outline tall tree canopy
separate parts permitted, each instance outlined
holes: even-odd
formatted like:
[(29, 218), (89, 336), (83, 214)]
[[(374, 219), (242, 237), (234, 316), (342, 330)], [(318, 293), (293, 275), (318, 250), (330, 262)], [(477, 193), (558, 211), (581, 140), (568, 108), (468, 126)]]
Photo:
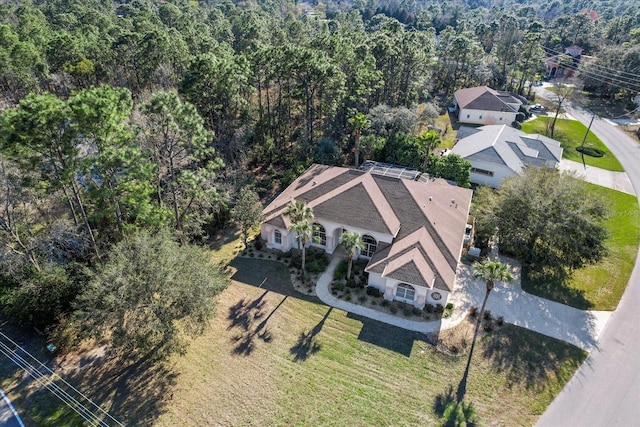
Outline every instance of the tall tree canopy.
[[(552, 169), (544, 168), (527, 168), (524, 173), (505, 180), (493, 199), (483, 201), (492, 205), (475, 213), (487, 216), (489, 221), (495, 221), (500, 248), (505, 252), (512, 254), (528, 268), (542, 272), (563, 276), (573, 270), (598, 261), (605, 255), (607, 233), (603, 223), (608, 211), (602, 200), (588, 190), (583, 182)], [(487, 218), (480, 218), (484, 222)]]
[(76, 317), (90, 334), (98, 338), (107, 338), (112, 345), (125, 351), (134, 351), (144, 355), (151, 352), (158, 356), (184, 351), (186, 344), (185, 337), (194, 337), (201, 333), (213, 314), (215, 306), (213, 298), (224, 289), (228, 281), (226, 275), (210, 262), (208, 254), (200, 248), (192, 245), (180, 245), (165, 232), (153, 235), (143, 231), (113, 246), (108, 258), (78, 298)]

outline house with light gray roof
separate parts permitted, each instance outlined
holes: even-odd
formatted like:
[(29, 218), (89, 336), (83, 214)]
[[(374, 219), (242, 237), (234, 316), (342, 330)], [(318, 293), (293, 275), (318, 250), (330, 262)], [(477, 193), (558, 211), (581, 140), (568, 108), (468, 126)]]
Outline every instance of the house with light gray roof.
[(528, 166), (556, 168), (561, 160), (563, 150), (558, 141), (538, 134), (527, 134), (514, 128), (504, 125), (489, 125), (476, 128), (466, 127), (461, 127), (458, 133), (457, 142), (451, 151), (468, 160), (472, 165), (469, 179), (473, 183), (498, 188), (504, 179), (519, 173)]
[(307, 244), (323, 249), (332, 254), (339, 244), (343, 232), (358, 232), (364, 245), (363, 249), (357, 251), (356, 257), (367, 259), (368, 285), (379, 289), (387, 300), (400, 300), (422, 309), (427, 303), (445, 305), (455, 281), (457, 266), (462, 250), (470, 206), (472, 191), (451, 184), (441, 179), (416, 180), (378, 174), (372, 169), (366, 171), (314, 164), (266, 207), (263, 212), (265, 218), (261, 226), (261, 237), (269, 248), (287, 251), (297, 246), (297, 240), (289, 219), (283, 212), (291, 200), (302, 201), (314, 210), (315, 239)]

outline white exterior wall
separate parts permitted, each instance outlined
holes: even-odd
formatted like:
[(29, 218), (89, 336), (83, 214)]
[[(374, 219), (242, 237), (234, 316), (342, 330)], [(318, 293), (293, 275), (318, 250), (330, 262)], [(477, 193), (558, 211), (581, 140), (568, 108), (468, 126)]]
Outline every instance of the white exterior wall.
[[(371, 272), (373, 273), (369, 273), (368, 281), (368, 285), (376, 288), (382, 292), (385, 300), (391, 301), (395, 299), (397, 286), (401, 283), (405, 283), (394, 279), (384, 278), (380, 274)], [(428, 295), (430, 291), (428, 288), (407, 283), (415, 288), (415, 298), (413, 302), (402, 300), (402, 302), (411, 303), (416, 307), (422, 310), (428, 300)], [(443, 292), (442, 297), (443, 301), (446, 298)]]
[(515, 172), (510, 169), (506, 165), (502, 165), (483, 161), (472, 160), (466, 159), (471, 162), (473, 168), (485, 170), (493, 172), (493, 176), (472, 172), (470, 174), (470, 182), (477, 184), (489, 186), (495, 188), (499, 188), (504, 179), (515, 175)]
[[(271, 249), (278, 249), (284, 252), (288, 252), (292, 247), (294, 248), (298, 245), (294, 233), (286, 229), (281, 229), (276, 227), (272, 225), (263, 223), (261, 226), (261, 238), (266, 241), (266, 246)], [(275, 231), (277, 230), (281, 232), (282, 238), (282, 243), (280, 244), (275, 243)]]
[[(444, 291), (439, 289), (431, 289), (433, 290), (429, 290), (426, 302), (427, 303), (434, 305), (440, 304), (444, 307), (447, 303), (449, 295), (449, 292)], [(441, 295), (441, 299), (437, 300), (436, 300), (432, 298), (432, 294), (433, 292), (437, 292)]]
[(371, 286), (376, 288), (382, 292), (384, 293), (386, 289), (386, 279), (381, 276), (380, 274), (372, 272), (370, 272), (368, 276), (368, 286)]
[(464, 109), (460, 109), (458, 118), (460, 123), (478, 124), (485, 125), (500, 125), (505, 124), (509, 126), (515, 121), (517, 112), (507, 111), (502, 112), (482, 110)]
[[(340, 237), (345, 229), (350, 232), (357, 232), (362, 236), (366, 234), (374, 238), (378, 243), (382, 242), (391, 243), (393, 239), (391, 235), (373, 232), (364, 229), (348, 226), (330, 221), (327, 221), (320, 218), (315, 218), (313, 222), (321, 225), (325, 228), (326, 238), (326, 247), (315, 243), (310, 243), (313, 246), (324, 248), (327, 253), (333, 253), (336, 248), (340, 243)], [(359, 254), (356, 254), (355, 259), (357, 259)]]
[[(339, 244), (342, 233), (345, 228), (350, 232), (357, 232), (362, 236), (366, 234), (372, 236), (379, 244), (380, 242), (391, 243), (393, 239), (391, 235), (373, 232), (363, 229), (352, 227), (345, 227), (344, 225), (316, 218), (312, 221), (323, 226), (326, 234), (326, 246), (310, 242), (306, 246), (313, 246), (325, 249), (327, 253), (332, 254)], [(267, 247), (271, 249), (278, 249), (286, 252), (293, 248), (297, 248), (297, 240), (294, 232), (286, 229), (281, 229), (269, 224), (262, 223), (261, 228), (261, 238), (266, 241)], [(282, 245), (275, 244), (275, 233), (276, 229), (280, 231), (282, 235)], [(353, 257), (357, 259), (359, 254)]]

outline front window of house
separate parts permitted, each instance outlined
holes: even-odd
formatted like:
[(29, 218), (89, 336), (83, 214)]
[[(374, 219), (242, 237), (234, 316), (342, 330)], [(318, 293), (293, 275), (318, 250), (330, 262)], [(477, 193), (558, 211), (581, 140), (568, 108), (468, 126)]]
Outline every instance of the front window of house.
[(278, 230), (276, 230), (274, 234), (274, 240), (275, 244), (282, 244), (282, 235), (280, 231)]
[(493, 173), (495, 172), (473, 167), (470, 170), (471, 173), (473, 173), (485, 175), (491, 177), (495, 174)]
[(375, 252), (377, 248), (377, 241), (372, 236), (368, 235), (364, 235), (361, 239), (364, 245), (364, 247), (361, 251), (362, 256), (371, 258)]
[(322, 225), (318, 223), (314, 223), (313, 225), (314, 229), (313, 234), (313, 242), (322, 246), (326, 246), (326, 233), (325, 229)]
[(396, 298), (397, 298), (414, 301), (415, 297), (415, 288), (408, 284), (402, 283), (397, 286), (396, 294)]

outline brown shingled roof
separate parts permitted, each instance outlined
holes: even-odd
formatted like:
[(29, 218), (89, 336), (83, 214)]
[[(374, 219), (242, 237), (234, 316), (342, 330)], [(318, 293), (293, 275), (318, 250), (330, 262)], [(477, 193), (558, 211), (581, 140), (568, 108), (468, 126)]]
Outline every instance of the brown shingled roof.
[(409, 283), (452, 291), (458, 259), (461, 251), (472, 192), (439, 179), (423, 182), (381, 176), (357, 170), (319, 165), (313, 165), (264, 209), (265, 222), (278, 226), (290, 226), (289, 219), (281, 214), (291, 200), (303, 200), (312, 208), (317, 219), (330, 221), (386, 234), (394, 239), (390, 246), (381, 241), (366, 270)]
[(509, 104), (522, 104), (522, 102), (509, 93), (497, 91), (486, 86), (461, 89), (453, 94), (460, 108), (477, 110), (494, 111), (516, 111)]

